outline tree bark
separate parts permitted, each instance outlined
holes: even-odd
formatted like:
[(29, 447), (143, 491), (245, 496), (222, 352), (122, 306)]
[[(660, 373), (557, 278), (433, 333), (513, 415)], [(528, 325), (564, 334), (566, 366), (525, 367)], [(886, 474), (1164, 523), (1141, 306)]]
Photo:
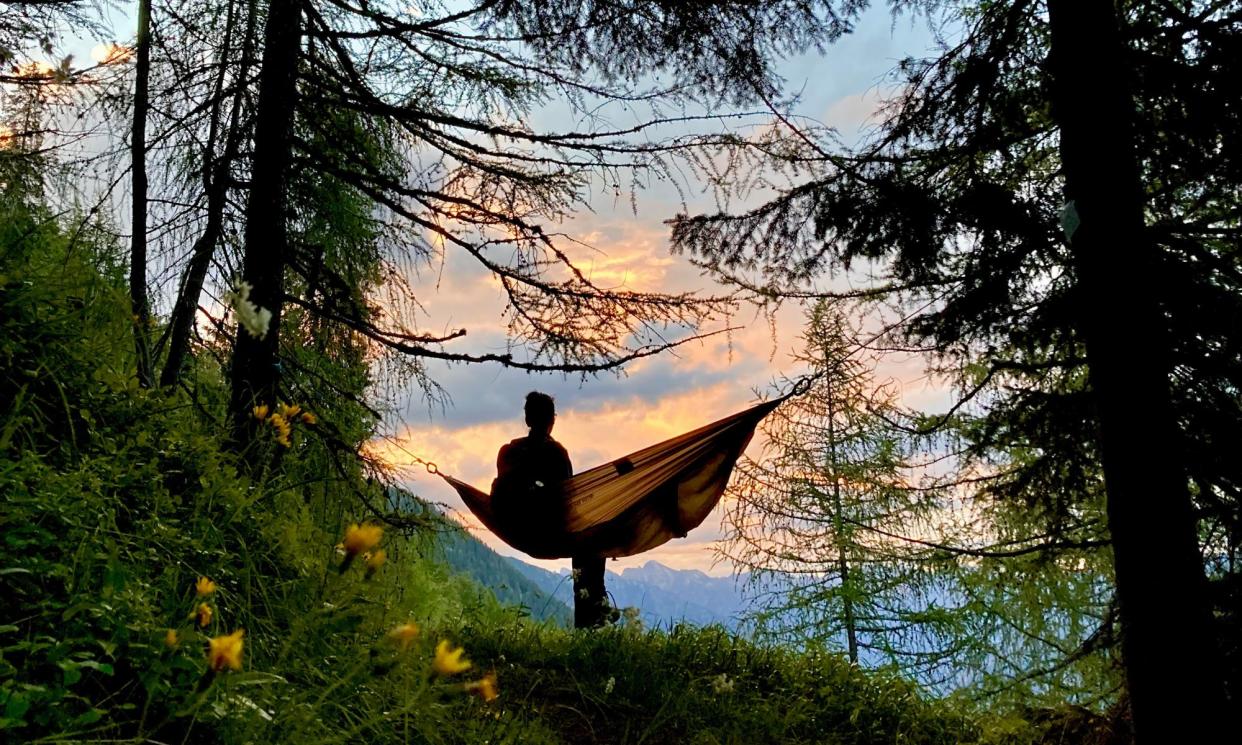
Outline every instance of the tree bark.
[(283, 282), (287, 250), (287, 184), (291, 160), (293, 120), (296, 100), (297, 66), (301, 37), (302, 7), (298, 0), (271, 0), (264, 33), (264, 54), (260, 73), (253, 162), (245, 230), (242, 280), (251, 285), (250, 301), (272, 313), (269, 329), (260, 339), (239, 325), (236, 335), (231, 367), (231, 410), (234, 441), (243, 448), (253, 437), (256, 421), (249, 413), (254, 404), (275, 404), (279, 385), (278, 348), (280, 323), (284, 292)]
[(1207, 742), (1222, 722), (1224, 701), (1194, 512), (1179, 453), (1179, 436), (1171, 402), (1168, 330), (1162, 319), (1156, 248), (1146, 237), (1143, 187), (1133, 131), (1134, 103), (1127, 84), (1126, 52), (1114, 6), (1110, 0), (1049, 0), (1054, 116), (1059, 127), (1070, 240), (1100, 442), (1122, 630), (1122, 649), (1137, 741), (1141, 743)]
[(149, 107), (150, 45), (150, 0), (140, 0), (138, 8), (134, 105), (131, 138), (131, 168), (132, 190), (131, 230), (132, 236), (129, 284), (138, 382), (144, 389), (153, 383), (153, 370), (148, 336), (150, 317), (146, 269), (148, 252), (146, 230), (148, 198), (148, 181), (146, 169), (146, 126)]

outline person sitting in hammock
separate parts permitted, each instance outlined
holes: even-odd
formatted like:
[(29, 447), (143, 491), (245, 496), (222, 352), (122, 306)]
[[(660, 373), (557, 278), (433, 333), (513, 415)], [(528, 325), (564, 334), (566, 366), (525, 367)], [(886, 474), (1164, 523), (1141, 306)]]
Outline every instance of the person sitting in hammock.
[[(558, 485), (572, 475), (572, 466), (566, 449), (550, 436), (555, 420), (555, 404), (552, 396), (532, 390), (525, 399), (525, 422), (531, 428), (528, 436), (515, 439), (501, 447), (497, 457), (497, 476), (492, 485), (493, 503), (499, 515), (503, 515), (506, 522), (525, 531), (554, 530), (558, 519), (563, 521), (563, 498)], [(608, 602), (604, 583), (605, 559), (595, 556), (573, 556), (574, 623), (577, 629), (602, 626), (617, 614)]]

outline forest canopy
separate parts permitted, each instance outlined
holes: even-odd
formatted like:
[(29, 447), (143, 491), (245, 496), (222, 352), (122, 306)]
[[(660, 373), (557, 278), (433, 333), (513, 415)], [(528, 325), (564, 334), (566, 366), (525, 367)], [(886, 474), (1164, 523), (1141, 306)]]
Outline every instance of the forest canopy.
[[(0, 354), (5, 539), (24, 563), (0, 576), (26, 613), (0, 619), (0, 632), (25, 638), (0, 670), (5, 723), (54, 738), (115, 716), (125, 736), (187, 725), (183, 715), (226, 687), (245, 647), (276, 666), (282, 633), (298, 639), (298, 610), (314, 607), (355, 568), (370, 582), (384, 570), (379, 536), (386, 529), (420, 583), (440, 581), (417, 557), (419, 541), (451, 527), (436, 508), (401, 490), (375, 447), (410, 392), (444, 404), (443, 364), (565, 375), (582, 382), (676, 355), (717, 334), (727, 341), (753, 319), (801, 327), (799, 347), (757, 397), (795, 390), (764, 425), (725, 501), (722, 555), (747, 576), (758, 599), (749, 620), (756, 645), (803, 650), (814, 669), (821, 649), (987, 706), (1080, 706), (1086, 720), (1150, 743), (1204, 737), (1227, 724), (1239, 677), (1239, 432), (1242, 428), (1237, 98), (1242, 12), (1237, 3), (1040, 0), (973, 2), (562, 0), (547, 3), (224, 0), (179, 5), (140, 0), (118, 13), (87, 1), (9, 2), (0, 11), (0, 176), (4, 344)], [(899, 61), (882, 84), (873, 128), (856, 141), (807, 115), (785, 64), (829, 52), (875, 11), (926, 27), (934, 47)], [(591, 264), (598, 254), (580, 219), (603, 201), (631, 205), (656, 188), (680, 197), (666, 226), (670, 254), (703, 272), (697, 289), (617, 281)], [(916, 356), (953, 399), (936, 411), (911, 409), (879, 371), (897, 354)], [(180, 613), (187, 574), (201, 575), (194, 612), (168, 633), (203, 635), (207, 662), (149, 645), (158, 614)], [(402, 586), (350, 588), (351, 613), (307, 622), (333, 639), (392, 621), (372, 608)], [(97, 698), (114, 673), (130, 687), (114, 711)], [(50, 619), (81, 614), (69, 639), (46, 641)], [(461, 651), (441, 639), (431, 670), (453, 670)], [(916, 720), (948, 741), (957, 730), (938, 711)], [(446, 628), (450, 611), (407, 608)], [(58, 697), (86, 703), (57, 719)], [(258, 601), (255, 586), (296, 588)], [(443, 692), (421, 686), (412, 708)], [(165, 718), (147, 732), (147, 706)]]

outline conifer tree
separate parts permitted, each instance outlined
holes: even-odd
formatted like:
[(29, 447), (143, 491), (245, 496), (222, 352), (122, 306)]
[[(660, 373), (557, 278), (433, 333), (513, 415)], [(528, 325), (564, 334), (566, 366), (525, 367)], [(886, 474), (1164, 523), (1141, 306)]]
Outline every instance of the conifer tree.
[(813, 377), (808, 389), (773, 412), (760, 427), (766, 439), (763, 457), (744, 459), (726, 500), (726, 555), (748, 572), (749, 581), (763, 596), (758, 613), (759, 626), (772, 637), (795, 643), (814, 638), (845, 650), (852, 662), (871, 665), (896, 664), (909, 674), (926, 679), (938, 673), (953, 649), (943, 605), (950, 597), (935, 574), (933, 553), (926, 547), (892, 537), (928, 534), (928, 519), (935, 516), (937, 502), (913, 489), (916, 441), (889, 424), (900, 417), (892, 388), (874, 380), (873, 360), (859, 355), (859, 340), (845, 303), (820, 301), (808, 312), (803, 351), (796, 357)]
[[(989, 480), (992, 491), (1042, 506), (1053, 544), (1105, 476), (1112, 538), (1130, 690), (1139, 737), (1157, 743), (1187, 721), (1206, 728), (1222, 710), (1218, 643), (1237, 634), (1209, 632), (1205, 571), (1212, 571), (1219, 609), (1236, 619), (1231, 578), (1217, 559), (1227, 550), (1204, 537), (1236, 533), (1239, 517), (1238, 461), (1225, 455), (1242, 427), (1236, 346), (1221, 314), (1235, 318), (1242, 296), (1234, 244), (1237, 239), (1238, 110), (1222, 104), (1236, 68), (1239, 15), (1227, 4), (1121, 4), (1065, 4), (1015, 1), (945, 9), (940, 55), (904, 61), (895, 73), (892, 99), (875, 138), (848, 152), (810, 130), (798, 133), (806, 146), (797, 166), (817, 173), (749, 214), (685, 217), (674, 224), (674, 243), (720, 277), (779, 296), (804, 293), (817, 275), (875, 260), (886, 268), (885, 280), (868, 291), (902, 304), (911, 314), (902, 345), (935, 354), (939, 370), (957, 381), (963, 396), (953, 410), (972, 409), (984, 416), (969, 450), (978, 455), (1006, 440), (1030, 455)], [(1148, 693), (1168, 684), (1164, 664), (1180, 671), (1177, 703)], [(1189, 646), (1171, 649), (1154, 630), (1185, 629)], [(1105, 68), (1107, 96), (1085, 90), (1085, 79)]]

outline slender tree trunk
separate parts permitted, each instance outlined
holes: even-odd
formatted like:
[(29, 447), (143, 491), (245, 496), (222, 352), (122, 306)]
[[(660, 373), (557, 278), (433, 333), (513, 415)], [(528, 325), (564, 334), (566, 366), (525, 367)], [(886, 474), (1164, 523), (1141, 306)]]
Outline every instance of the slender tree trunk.
[(1178, 432), (1171, 403), (1169, 345), (1159, 303), (1160, 287), (1155, 246), (1146, 238), (1143, 189), (1132, 127), (1135, 106), (1130, 96), (1118, 18), (1112, 0), (1049, 0), (1054, 113), (1059, 126), (1071, 244), (1094, 403), (1097, 415), (1122, 629), (1122, 647), (1136, 736), (1140, 743), (1208, 742), (1223, 714), (1223, 684), (1215, 663), (1217, 655), (1192, 503), (1179, 455)]
[(211, 259), (222, 232), (224, 202), (227, 195), (227, 167), (219, 168), (208, 192), (207, 220), (203, 232), (194, 244), (170, 321), (168, 353), (161, 372), (160, 386), (171, 387), (178, 383), (189, 351), (189, 343), (198, 309), (198, 303)]
[(840, 475), (838, 470), (837, 443), (835, 425), (835, 393), (830, 372), (826, 389), (828, 394), (828, 422), (829, 468), (833, 480), (832, 487), (834, 529), (838, 553), (837, 559), (841, 585), (842, 597), (843, 622), (846, 630), (848, 654), (852, 663), (858, 664), (857, 622), (855, 617), (851, 584), (851, 579), (846, 542), (843, 535), (842, 502), (840, 490)]
[(146, 128), (149, 104), (150, 44), (150, 0), (139, 0), (136, 46), (136, 75), (131, 143), (131, 165), (132, 187), (130, 292), (138, 382), (143, 388), (149, 387), (153, 381), (153, 372), (148, 335), (150, 323), (150, 311), (147, 290), (147, 224), (148, 182), (146, 168)]
[(236, 335), (231, 368), (231, 411), (234, 437), (239, 446), (250, 442), (256, 423), (250, 415), (251, 407), (260, 403), (275, 404), (279, 383), (278, 348), (287, 244), (287, 204), (286, 189), (291, 160), (293, 119), (296, 99), (297, 64), (301, 38), (302, 10), (299, 0), (271, 0), (266, 24), (256, 117), (255, 148), (246, 218), (242, 280), (252, 285), (250, 300), (273, 313), (268, 330), (260, 339), (241, 326)]
[(241, 111), (243, 103), (244, 82), (249, 74), (257, 16), (256, 3), (252, 0), (247, 5), (247, 17), (241, 52), (241, 59), (222, 153), (216, 154), (221, 103), (230, 47), (227, 41), (232, 38), (235, 25), (235, 3), (230, 1), (224, 31), (225, 47), (220, 60), (220, 69), (215, 82), (212, 116), (204, 156), (204, 186), (207, 196), (207, 218), (203, 232), (193, 246), (169, 323), (168, 352), (160, 378), (161, 387), (172, 387), (178, 383), (187, 356), (199, 300), (211, 260), (223, 231), (223, 218), (231, 177), (231, 166), (237, 157), (242, 135)]

